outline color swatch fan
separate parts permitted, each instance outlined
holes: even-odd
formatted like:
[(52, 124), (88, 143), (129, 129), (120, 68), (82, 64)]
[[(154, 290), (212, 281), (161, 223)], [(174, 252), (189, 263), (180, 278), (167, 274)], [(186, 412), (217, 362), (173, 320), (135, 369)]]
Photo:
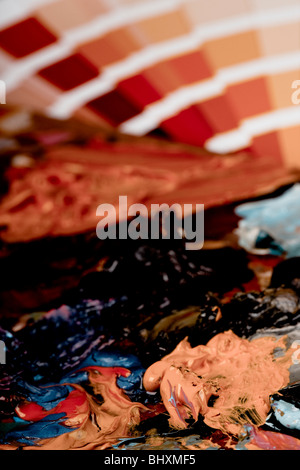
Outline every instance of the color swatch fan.
[(7, 104), (27, 106), (45, 112), (52, 117), (65, 118), (73, 116), (114, 127), (128, 134), (138, 135), (157, 134), (173, 140), (204, 147), (217, 154), (250, 148), (255, 156), (268, 154), (289, 167), (299, 166), (300, 108), (291, 100), (300, 76), (300, 4), (297, 0), (171, 0), (3, 0), (0, 5), (1, 80), (6, 84)]

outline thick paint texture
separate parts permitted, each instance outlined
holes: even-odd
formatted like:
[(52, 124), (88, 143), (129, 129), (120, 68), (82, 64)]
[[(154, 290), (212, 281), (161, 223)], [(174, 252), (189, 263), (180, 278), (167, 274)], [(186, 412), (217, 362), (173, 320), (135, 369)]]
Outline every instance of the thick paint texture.
[(275, 358), (274, 349), (279, 348), (285, 351), (284, 339), (276, 340), (271, 337), (264, 337), (250, 341), (237, 337), (230, 330), (217, 335), (208, 342), (206, 346), (202, 345), (192, 348), (186, 339), (179, 343), (175, 350), (160, 361), (149, 367), (144, 376), (144, 385), (147, 390), (152, 391), (159, 389), (164, 404), (170, 415), (170, 425), (176, 428), (187, 428), (187, 419), (197, 420), (199, 415), (204, 416), (204, 421), (208, 426), (236, 435), (240, 433), (244, 424), (249, 423), (257, 425), (263, 424), (270, 409), (270, 395), (289, 383), (289, 368), (291, 364), (291, 353), (288, 351)]
[(249, 442), (245, 443), (245, 449), (248, 450), (300, 450), (300, 440), (290, 436), (284, 434), (261, 430), (256, 428), (252, 426), (247, 426), (246, 429), (248, 433), (250, 438)]
[[(89, 449), (101, 449), (109, 447), (121, 437), (129, 436), (131, 428), (139, 424), (140, 418), (140, 411), (147, 409), (144, 405), (131, 401), (117, 385), (117, 377), (126, 377), (130, 376), (130, 371), (122, 367), (102, 367), (92, 366), (84, 369), (88, 374), (89, 384), (93, 391), (93, 396), (78, 384), (44, 387), (49, 396), (60, 396), (60, 401), (55, 400), (53, 407), (33, 401), (25, 401), (17, 406), (15, 410), (17, 417), (14, 421), (22, 425), (19, 429), (12, 431), (6, 435), (6, 442), (17, 441), (24, 446), (32, 446), (31, 448), (42, 448), (44, 450)], [(5, 442), (0, 448), (4, 449), (8, 447)]]
[(237, 232), (239, 239), (239, 244), (248, 251), (259, 254), (269, 254), (276, 255), (286, 253), (286, 257), (290, 257), (300, 256), (299, 214), (300, 204), (300, 185), (296, 184), (279, 196), (275, 198), (243, 204), (236, 208), (236, 214), (244, 219), (239, 222)]

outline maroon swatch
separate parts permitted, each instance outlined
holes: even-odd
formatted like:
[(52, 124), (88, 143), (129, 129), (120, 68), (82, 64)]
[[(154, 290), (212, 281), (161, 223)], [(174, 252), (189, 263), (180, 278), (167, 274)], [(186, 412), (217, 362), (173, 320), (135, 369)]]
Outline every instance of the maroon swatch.
[(57, 38), (40, 23), (37, 19), (32, 17), (0, 31), (0, 46), (7, 52), (17, 58), (22, 58), (55, 42), (56, 42)]
[(116, 126), (127, 120), (140, 113), (140, 109), (136, 105), (132, 103), (126, 98), (117, 90), (114, 90), (88, 103), (87, 106), (88, 107), (101, 116), (113, 125)]
[(71, 56), (43, 69), (39, 73), (39, 75), (64, 91), (70, 90), (98, 76), (99, 74), (98, 69), (79, 53), (77, 53)]
[(153, 87), (143, 75), (139, 74), (138, 75), (131, 77), (120, 82), (117, 87), (121, 92), (125, 96), (131, 99), (136, 105), (142, 109), (149, 104), (154, 102), (162, 98), (162, 97)]

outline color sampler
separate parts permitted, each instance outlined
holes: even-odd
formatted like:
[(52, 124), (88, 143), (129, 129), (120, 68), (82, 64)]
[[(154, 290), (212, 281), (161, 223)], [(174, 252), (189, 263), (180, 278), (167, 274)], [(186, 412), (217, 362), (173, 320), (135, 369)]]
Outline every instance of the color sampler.
[[(2, 20), (3, 26), (0, 35), (2, 74), (7, 80), (7, 100), (45, 111), (54, 117), (80, 116), (92, 122), (104, 122), (125, 132), (138, 135), (156, 132), (173, 140), (206, 147), (210, 150), (227, 152), (250, 148), (259, 156), (267, 147), (274, 158), (288, 165), (298, 165), (298, 154), (294, 145), (299, 130), (300, 122), (291, 100), (293, 81), (299, 79), (300, 63), (300, 6), (297, 0), (258, 1), (254, 0), (234, 0), (224, 1), (185, 0), (154, 2), (117, 1), (112, 3), (99, 0), (52, 0), (38, 3), (21, 18), (16, 15)], [(264, 126), (256, 127), (251, 124), (256, 117), (264, 119)], [(278, 110), (283, 110), (288, 122), (273, 113)], [(42, 66), (34, 57), (39, 52), (45, 59)], [(251, 126), (251, 135), (244, 136), (243, 126)], [(268, 129), (268, 119), (276, 123)], [(65, 50), (58, 61), (56, 53)]]

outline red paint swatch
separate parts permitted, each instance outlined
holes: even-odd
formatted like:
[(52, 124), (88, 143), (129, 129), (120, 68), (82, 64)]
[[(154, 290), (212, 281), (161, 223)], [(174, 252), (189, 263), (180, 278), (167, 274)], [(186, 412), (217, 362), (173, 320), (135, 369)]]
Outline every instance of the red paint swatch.
[(193, 145), (203, 145), (205, 141), (213, 135), (213, 132), (206, 119), (202, 114), (195, 106), (191, 106), (191, 107), (181, 112), (175, 116), (162, 122), (161, 127), (176, 140)]
[(43, 69), (39, 73), (39, 75), (61, 89), (65, 91), (72, 89), (98, 76), (99, 73), (97, 68), (84, 57), (80, 54), (77, 53), (63, 60)]
[(40, 23), (37, 19), (32, 17), (5, 29), (0, 32), (0, 46), (10, 54), (17, 58), (22, 58), (55, 42), (56, 42), (57, 38)]
[(95, 99), (87, 104), (87, 108), (88, 107), (101, 116), (113, 125), (117, 126), (123, 122), (140, 113), (140, 109), (130, 101), (117, 90), (114, 90), (100, 97)]
[(180, 77), (183, 86), (195, 82), (211, 77), (213, 75), (211, 69), (208, 64), (203, 54), (199, 51), (195, 51), (172, 59), (166, 62), (171, 65), (176, 74)]
[(228, 131), (237, 127), (239, 122), (236, 119), (228, 101), (225, 96), (220, 95), (204, 101), (196, 105), (201, 110), (203, 114), (211, 125), (216, 133)]
[(276, 160), (282, 164), (282, 152), (279, 141), (278, 136), (276, 132), (273, 132), (259, 136), (253, 137), (251, 148), (251, 152), (259, 156), (259, 155), (272, 156)]
[(226, 94), (238, 119), (244, 119), (248, 117), (261, 114), (271, 110), (271, 106), (265, 77), (260, 77), (245, 82), (229, 86), (227, 88)]
[(122, 81), (118, 84), (117, 89), (127, 98), (133, 101), (135, 105), (142, 109), (149, 104), (154, 102), (162, 98), (162, 95), (158, 93), (155, 89), (143, 75), (139, 74)]
[(180, 77), (177, 76), (168, 62), (159, 62), (149, 67), (144, 70), (143, 74), (146, 78), (158, 92), (164, 96), (179, 88), (181, 86), (181, 82)]

